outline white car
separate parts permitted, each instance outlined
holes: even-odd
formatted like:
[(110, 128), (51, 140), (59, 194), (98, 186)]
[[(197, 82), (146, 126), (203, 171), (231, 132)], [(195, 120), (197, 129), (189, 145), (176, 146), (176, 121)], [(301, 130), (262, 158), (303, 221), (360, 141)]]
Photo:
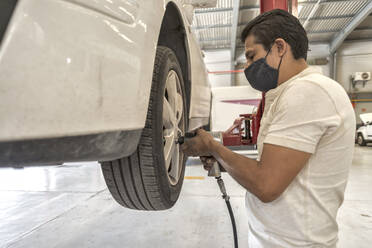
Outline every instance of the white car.
[(200, 49), (191, 31), (190, 25), (194, 7), (214, 7), (217, 0), (28, 0), (0, 0), (0, 166), (26, 166), (81, 161), (100, 161), (107, 186), (117, 202), (128, 208), (144, 210), (160, 210), (172, 207), (178, 198), (182, 185), (186, 159), (175, 140), (189, 130), (208, 124), (210, 112), (210, 89)]
[(361, 114), (360, 117), (361, 120), (363, 125), (357, 129), (357, 133), (356, 135), (357, 139), (357, 143), (361, 146), (365, 146), (368, 143), (372, 142), (372, 113), (367, 113), (365, 114)]

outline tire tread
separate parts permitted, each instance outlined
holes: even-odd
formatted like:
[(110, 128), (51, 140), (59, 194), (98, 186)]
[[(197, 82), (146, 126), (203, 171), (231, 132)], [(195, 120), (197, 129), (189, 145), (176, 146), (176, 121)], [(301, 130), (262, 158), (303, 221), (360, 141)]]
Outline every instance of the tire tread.
[(159, 79), (161, 68), (164, 63), (164, 59), (168, 58), (170, 53), (174, 54), (169, 48), (160, 46), (156, 50), (156, 56), (153, 74), (153, 79), (150, 96), (146, 121), (137, 150), (131, 156), (122, 158), (114, 161), (104, 162), (101, 163), (102, 169), (106, 183), (114, 199), (123, 206), (128, 208), (142, 210), (161, 210), (169, 208), (160, 195), (161, 190), (154, 167), (158, 164), (156, 160), (159, 156), (153, 152), (153, 146), (154, 142), (153, 137), (153, 110), (156, 98), (159, 82), (155, 79)]

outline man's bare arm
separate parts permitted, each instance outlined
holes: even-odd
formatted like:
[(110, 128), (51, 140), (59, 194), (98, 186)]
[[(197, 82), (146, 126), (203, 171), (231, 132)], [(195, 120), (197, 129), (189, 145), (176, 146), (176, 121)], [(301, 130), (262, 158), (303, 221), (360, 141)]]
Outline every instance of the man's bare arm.
[(213, 142), (211, 152), (213, 156), (217, 159), (231, 176), (240, 184), (250, 192), (264, 202), (271, 202), (280, 196), (296, 176), (306, 164), (312, 154), (292, 149), (270, 144), (264, 144), (263, 151), (260, 162), (254, 160), (233, 152), (217, 142)]

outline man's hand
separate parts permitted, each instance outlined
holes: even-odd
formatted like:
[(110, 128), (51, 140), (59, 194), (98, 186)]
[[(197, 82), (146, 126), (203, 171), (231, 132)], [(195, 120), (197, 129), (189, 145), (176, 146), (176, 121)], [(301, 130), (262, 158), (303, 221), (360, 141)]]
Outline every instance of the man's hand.
[(211, 151), (213, 142), (215, 142), (212, 136), (204, 130), (203, 129), (199, 129), (198, 131), (197, 129), (197, 135), (193, 138), (189, 140), (187, 140), (182, 146), (181, 144), (181, 148), (184, 154), (188, 156), (211, 156)]

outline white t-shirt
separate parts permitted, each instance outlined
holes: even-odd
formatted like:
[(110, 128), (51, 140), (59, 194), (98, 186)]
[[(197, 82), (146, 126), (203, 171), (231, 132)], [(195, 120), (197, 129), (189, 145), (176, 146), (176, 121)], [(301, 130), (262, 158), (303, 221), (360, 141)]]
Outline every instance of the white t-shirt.
[(267, 92), (264, 113), (262, 118), (258, 141), (258, 160), (260, 160), (264, 143), (277, 145), (294, 149), (312, 154), (308, 162), (279, 198), (269, 203), (263, 203), (251, 193), (246, 192), (246, 204), (249, 222), (249, 235), (248, 240), (250, 248), (271, 247), (335, 247), (338, 239), (338, 226), (336, 220), (337, 212), (342, 203), (354, 149), (355, 123), (355, 115), (350, 101), (344, 89), (336, 82), (320, 73), (317, 69), (309, 67), (276, 88)]

